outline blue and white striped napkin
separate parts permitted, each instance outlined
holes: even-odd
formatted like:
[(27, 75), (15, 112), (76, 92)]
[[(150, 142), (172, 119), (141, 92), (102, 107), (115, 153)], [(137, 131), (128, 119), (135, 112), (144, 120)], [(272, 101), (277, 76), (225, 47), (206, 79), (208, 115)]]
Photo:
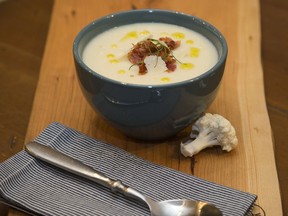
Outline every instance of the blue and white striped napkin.
[[(250, 215), (252, 207), (256, 199), (256, 195), (251, 194), (233, 189), (220, 185), (165, 167), (146, 161), (112, 145), (100, 142), (81, 133), (73, 129), (67, 127), (59, 123), (52, 123), (34, 140), (40, 143), (51, 146), (56, 149), (79, 160), (105, 174), (111, 178), (119, 180), (156, 200), (162, 200), (179, 198), (183, 198), (206, 201), (214, 204), (221, 209), (224, 215), (233, 216)], [(149, 215), (149, 211), (146, 207), (131, 200), (127, 199), (120, 194), (113, 194), (110, 190), (90, 181), (61, 170), (40, 161), (34, 158), (24, 151), (22, 151), (0, 164), (0, 199), (12, 205), (38, 215), (69, 216), (93, 216), (102, 215), (109, 216), (135, 216)]]

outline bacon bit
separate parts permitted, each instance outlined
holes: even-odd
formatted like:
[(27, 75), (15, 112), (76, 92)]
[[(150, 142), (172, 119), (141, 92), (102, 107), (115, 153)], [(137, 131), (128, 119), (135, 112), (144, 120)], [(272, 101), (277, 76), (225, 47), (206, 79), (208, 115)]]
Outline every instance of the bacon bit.
[(181, 41), (175, 41), (172, 39), (168, 37), (163, 37), (159, 38), (159, 40), (164, 42), (171, 50), (173, 50), (179, 47), (181, 43)]
[(147, 73), (147, 69), (144, 62), (139, 64), (138, 63), (139, 69), (139, 74), (143, 75)]
[[(139, 69), (139, 74), (143, 75), (147, 73), (147, 69), (145, 65), (144, 60), (147, 56), (154, 55), (160, 56), (165, 63), (169, 73), (176, 70), (176, 60), (174, 56), (172, 54), (172, 50), (173, 50), (179, 47), (181, 42), (179, 41), (175, 41), (172, 39), (168, 37), (162, 37), (158, 39), (160, 40), (152, 39), (147, 39), (139, 42), (135, 45), (133, 45), (133, 48), (129, 51), (128, 56), (129, 61), (134, 65), (138, 65)], [(164, 42), (164, 44), (162, 43), (160, 42)]]
[(176, 62), (175, 58), (174, 58), (170, 56), (168, 56), (165, 62), (166, 64), (167, 69), (168, 67), (168, 72), (172, 72), (176, 70)]

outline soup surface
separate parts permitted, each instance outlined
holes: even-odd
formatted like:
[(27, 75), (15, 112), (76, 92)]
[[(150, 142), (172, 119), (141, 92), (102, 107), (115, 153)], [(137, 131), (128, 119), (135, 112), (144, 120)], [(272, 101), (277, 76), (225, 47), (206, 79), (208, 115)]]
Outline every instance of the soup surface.
[[(147, 85), (158, 85), (179, 82), (194, 78), (204, 73), (215, 65), (218, 59), (217, 51), (215, 47), (207, 38), (196, 32), (183, 27), (169, 24), (159, 23), (137, 23), (114, 28), (98, 35), (89, 42), (84, 49), (83, 54), (83, 60), (86, 65), (94, 71), (105, 77), (125, 83)], [(151, 51), (151, 48), (147, 48), (149, 51), (145, 58), (141, 60), (141, 64), (145, 66), (145, 72), (140, 74), (140, 63), (131, 62), (129, 55), (136, 45), (144, 41), (156, 46), (156, 51)], [(161, 38), (171, 39), (179, 45), (173, 51), (163, 42)], [(170, 70), (170, 66), (166, 63), (168, 54), (174, 61), (175, 66), (173, 70)]]

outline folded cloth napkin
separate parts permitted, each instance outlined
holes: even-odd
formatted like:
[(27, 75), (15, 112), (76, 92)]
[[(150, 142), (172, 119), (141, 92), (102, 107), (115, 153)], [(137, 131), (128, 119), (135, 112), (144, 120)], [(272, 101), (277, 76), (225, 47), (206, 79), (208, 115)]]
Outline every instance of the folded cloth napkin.
[[(77, 159), (103, 173), (107, 176), (113, 179), (119, 179), (125, 184), (130, 186), (158, 201), (169, 199), (180, 199), (184, 198), (204, 201), (212, 203), (221, 209), (224, 215), (233, 216), (250, 215), (252, 207), (256, 199), (256, 195), (251, 194), (233, 189), (220, 185), (165, 167), (146, 161), (112, 145), (98, 141), (59, 123), (52, 123), (34, 140), (44, 145), (48, 145), (72, 157)], [(98, 215), (113, 216), (125, 216), (150, 215), (148, 209), (144, 206), (126, 198), (120, 194), (114, 194), (108, 189), (93, 182), (77, 176), (47, 164), (34, 158), (25, 151), (22, 151), (0, 164), (0, 199), (12, 205), (38, 215), (68, 216), (77, 215), (94, 216)]]

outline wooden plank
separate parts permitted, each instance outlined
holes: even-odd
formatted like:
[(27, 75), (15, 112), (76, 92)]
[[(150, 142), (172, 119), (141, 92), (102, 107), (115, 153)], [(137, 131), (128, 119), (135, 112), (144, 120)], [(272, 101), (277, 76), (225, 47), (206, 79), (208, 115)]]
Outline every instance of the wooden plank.
[[(209, 0), (199, 1), (183, 0), (180, 4), (178, 0), (162, 1), (130, 1), (126, 0), (97, 2), (93, 0), (87, 0), (84, 4), (76, 0), (59, 0), (55, 2), (50, 29), (34, 103), (27, 134), (26, 141), (31, 140), (52, 121), (57, 121), (74, 128), (88, 135), (118, 146), (139, 156), (163, 165), (189, 173), (193, 172), (196, 176), (238, 189), (259, 195), (258, 202), (265, 210), (268, 215), (282, 215), (278, 180), (277, 176), (269, 121), (265, 103), (262, 71), (260, 59), (260, 43), (259, 2), (255, 0), (245, 0), (231, 1), (227, 0), (207, 1)], [(127, 10), (133, 8), (159, 8), (176, 10), (201, 17), (214, 25), (222, 31), (227, 40), (229, 48), (229, 55), (224, 78), (218, 95), (215, 101), (209, 109), (209, 112), (218, 113), (229, 119), (235, 127), (239, 138), (239, 147), (231, 153), (223, 153), (216, 148), (205, 151), (195, 157), (195, 161), (189, 158), (182, 157), (179, 153), (179, 144), (182, 137), (190, 131), (189, 127), (173, 139), (151, 144), (133, 140), (126, 137), (113, 128), (96, 114), (91, 109), (80, 91), (75, 72), (71, 50), (74, 37), (80, 29), (93, 20), (112, 12)], [(195, 164), (192, 171), (191, 164)]]
[[(288, 23), (288, 18), (287, 14), (288, 8), (288, 1), (282, 0), (265, 0), (261, 2), (261, 24), (262, 40), (262, 58), (264, 74), (266, 100), (273, 133), (275, 149), (276, 164), (278, 175), (282, 200), (283, 215), (288, 215), (288, 184), (287, 186), (288, 178), (288, 162), (287, 157), (288, 147), (287, 143), (288, 125), (288, 87), (287, 83), (288, 79), (287, 67), (288, 51), (287, 53), (288, 45), (287, 41), (288, 29), (286, 28), (282, 28), (283, 23)], [(275, 37), (277, 34), (277, 40)]]
[(0, 91), (0, 156), (0, 162), (2, 162), (18, 152), (22, 149), (28, 124), (39, 72), (49, 24), (49, 15), (52, 9), (52, 0), (46, 0), (41, 1), (35, 0), (23, 0), (21, 1), (0, 1)]

